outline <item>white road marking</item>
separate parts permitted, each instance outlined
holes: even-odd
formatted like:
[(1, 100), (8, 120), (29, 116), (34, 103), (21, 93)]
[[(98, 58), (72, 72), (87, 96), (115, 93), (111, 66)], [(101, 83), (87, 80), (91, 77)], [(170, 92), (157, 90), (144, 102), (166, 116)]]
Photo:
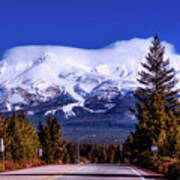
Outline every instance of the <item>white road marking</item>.
[(128, 167), (131, 171), (137, 175), (138, 175), (141, 180), (145, 180), (145, 178), (136, 170), (131, 167)]

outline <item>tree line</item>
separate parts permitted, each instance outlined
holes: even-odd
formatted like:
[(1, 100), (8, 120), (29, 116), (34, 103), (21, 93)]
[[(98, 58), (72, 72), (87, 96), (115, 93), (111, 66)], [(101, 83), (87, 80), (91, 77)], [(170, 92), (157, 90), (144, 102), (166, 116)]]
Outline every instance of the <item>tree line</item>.
[[(6, 117), (2, 114), (0, 116), (0, 138), (4, 138), (5, 148), (5, 156), (6, 162), (10, 162), (15, 164), (19, 167), (26, 164), (31, 164), (39, 162), (38, 164), (59, 164), (78, 163), (78, 144), (74, 143), (68, 142), (62, 138), (61, 130), (61, 126), (56, 118), (49, 114), (46, 118), (45, 123), (40, 118), (37, 131), (34, 126), (27, 118), (23, 110), (17, 112), (15, 111), (10, 115)], [(117, 144), (108, 145), (102, 144), (81, 144), (80, 146), (81, 162), (100, 163), (119, 163), (122, 159), (122, 146)], [(1, 156), (2, 158), (2, 151)]]
[(80, 150), (81, 148), (81, 160), (83, 161), (88, 159), (90, 163), (121, 163), (123, 161), (122, 150), (122, 145), (120, 144), (82, 144)]

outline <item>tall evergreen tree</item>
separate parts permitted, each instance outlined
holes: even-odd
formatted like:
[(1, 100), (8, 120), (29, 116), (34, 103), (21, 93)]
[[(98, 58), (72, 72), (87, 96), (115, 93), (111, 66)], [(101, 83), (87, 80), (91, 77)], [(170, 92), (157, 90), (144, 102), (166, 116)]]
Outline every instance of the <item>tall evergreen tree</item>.
[[(0, 138), (3, 138), (4, 133), (3, 132), (3, 127), (4, 117), (1, 113), (0, 115)], [(3, 155), (1, 151), (0, 152), (0, 157), (1, 159)]]
[(39, 140), (35, 129), (33, 125), (29, 122), (26, 119), (24, 112), (23, 111), (19, 114), (13, 111), (13, 115), (6, 118), (3, 125), (3, 135), (5, 143), (5, 150), (6, 148), (5, 155), (7, 160), (15, 161), (23, 163), (32, 161), (36, 159), (36, 149), (38, 148), (39, 144)]
[(141, 106), (146, 106), (147, 100), (156, 92), (161, 95), (161, 96), (165, 102), (166, 111), (174, 110), (172, 111), (176, 114), (180, 113), (179, 112), (179, 103), (177, 97), (179, 90), (174, 89), (178, 81), (175, 77), (174, 69), (169, 67), (170, 63), (169, 59), (165, 60), (164, 59), (164, 53), (165, 47), (161, 45), (161, 44), (157, 36), (155, 36), (153, 41), (152, 42), (153, 46), (151, 48), (150, 46), (150, 51), (147, 56), (146, 58), (146, 62), (142, 62), (141, 64), (143, 68), (143, 70), (138, 73), (140, 77), (138, 80), (140, 82), (141, 86), (135, 91), (134, 95), (138, 102)]
[(3, 128), (4, 118), (3, 114), (0, 114), (0, 138), (3, 138)]
[[(42, 159), (47, 163), (55, 163), (59, 161), (59, 160), (63, 160), (63, 156), (65, 155), (66, 150), (65, 145), (66, 145), (65, 141), (62, 140), (61, 129), (61, 127), (56, 118), (52, 118), (52, 116), (50, 115), (48, 115), (45, 126), (43, 125), (42, 120), (39, 121), (38, 132), (39, 137), (43, 151), (43, 155)], [(67, 155), (66, 156), (67, 158)]]
[(115, 161), (115, 150), (114, 145), (110, 145), (108, 149), (108, 155), (109, 153), (108, 160), (107, 158), (108, 163), (114, 163)]
[[(136, 157), (138, 159), (142, 158), (147, 159), (146, 157), (150, 157), (151, 153), (150, 149), (152, 145), (157, 145), (159, 148), (159, 154), (164, 147), (168, 148), (168, 145), (165, 146), (164, 142), (168, 140), (168, 134), (170, 127), (177, 133), (174, 139), (177, 143), (177, 139), (179, 131), (179, 127), (177, 123), (180, 116), (180, 112), (179, 103), (177, 97), (179, 90), (176, 90), (175, 87), (177, 80), (175, 77), (175, 73), (174, 69), (169, 67), (169, 60), (164, 60), (164, 48), (161, 44), (157, 36), (155, 36), (152, 42), (153, 46), (151, 47), (145, 62), (141, 63), (143, 68), (143, 69), (139, 74), (140, 78), (138, 80), (141, 86), (135, 91), (134, 96), (136, 100), (136, 109), (131, 109), (139, 121), (139, 122), (136, 126), (136, 132), (131, 134), (125, 143), (124, 148), (129, 150), (132, 152), (129, 154), (132, 158)], [(174, 149), (180, 148), (178, 146)], [(170, 151), (167, 148), (166, 151)], [(124, 153), (127, 154), (127, 152)]]
[(77, 150), (76, 146), (77, 148), (76, 144), (69, 143), (66, 145), (67, 153), (68, 153), (70, 157), (70, 161), (71, 163), (75, 163), (77, 158), (77, 154), (78, 154)]
[(44, 127), (41, 117), (39, 120), (38, 128), (38, 132), (39, 140), (41, 144), (42, 147), (43, 145), (45, 136)]

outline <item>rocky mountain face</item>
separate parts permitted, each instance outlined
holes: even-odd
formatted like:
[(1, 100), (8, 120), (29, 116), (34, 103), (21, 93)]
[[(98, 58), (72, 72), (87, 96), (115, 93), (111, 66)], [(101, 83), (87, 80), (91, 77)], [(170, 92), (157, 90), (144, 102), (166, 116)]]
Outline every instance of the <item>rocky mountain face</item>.
[[(23, 108), (31, 120), (37, 125), (37, 120), (40, 116), (44, 117), (50, 113), (58, 117), (60, 122), (63, 127), (63, 134), (65, 138), (71, 141), (77, 141), (80, 136), (96, 134), (96, 141), (101, 142), (122, 142), (127, 136), (130, 131), (133, 131), (136, 120), (133, 115), (129, 113), (128, 108), (134, 106), (134, 99), (132, 95), (133, 90), (138, 86), (136, 79), (138, 70), (141, 69), (140, 62), (144, 60), (144, 57), (150, 44), (150, 39), (133, 39), (128, 41), (120, 41), (101, 49), (93, 50), (88, 50), (76, 48), (57, 46), (30, 46), (16, 47), (11, 49), (6, 52), (3, 58), (0, 62), (0, 107), (1, 111), (8, 113), (14, 110), (18, 110)], [(171, 58), (171, 63), (174, 67), (178, 77), (180, 66), (180, 56), (174, 53), (172, 45), (165, 42), (166, 50), (166, 55)]]

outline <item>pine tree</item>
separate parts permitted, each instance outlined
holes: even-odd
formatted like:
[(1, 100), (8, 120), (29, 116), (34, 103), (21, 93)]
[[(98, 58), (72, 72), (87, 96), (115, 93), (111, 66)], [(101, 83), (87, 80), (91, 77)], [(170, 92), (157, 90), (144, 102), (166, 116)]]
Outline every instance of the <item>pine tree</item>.
[(114, 163), (115, 161), (115, 152), (114, 145), (110, 145), (109, 147), (108, 154), (108, 161), (107, 159), (108, 163)]
[(6, 118), (4, 122), (3, 129), (4, 127), (4, 135), (5, 147), (6, 151), (5, 152), (6, 160), (15, 161), (19, 163), (31, 162), (35, 160), (36, 158), (36, 149), (38, 148), (39, 144), (39, 140), (37, 134), (33, 125), (29, 122), (26, 119), (24, 112), (23, 111), (19, 114), (13, 111), (13, 115)]
[[(0, 138), (4, 138), (3, 135), (4, 135), (3, 130), (4, 117), (1, 113), (0, 115)], [(1, 151), (0, 152), (0, 158), (2, 158), (2, 154), (3, 155)]]
[(78, 151), (77, 153), (76, 145), (71, 143), (69, 143), (66, 145), (67, 153), (68, 153), (70, 157), (70, 161), (71, 163), (75, 163), (75, 160), (76, 162)]
[(145, 105), (147, 100), (156, 92), (160, 94), (164, 100), (165, 102), (166, 112), (171, 110), (176, 114), (180, 113), (179, 112), (179, 103), (177, 97), (179, 90), (174, 90), (174, 88), (178, 81), (175, 77), (174, 69), (173, 68), (169, 68), (169, 63), (170, 65), (169, 59), (165, 60), (164, 59), (164, 53), (165, 47), (161, 45), (161, 44), (157, 36), (155, 36), (153, 41), (152, 42), (153, 46), (151, 47), (147, 57), (146, 58), (146, 62), (141, 63), (141, 64), (144, 69), (140, 72), (139, 73), (140, 78), (138, 80), (142, 86), (140, 87), (136, 90), (134, 95), (137, 99), (141, 105)]
[(64, 150), (63, 159), (62, 158), (63, 162), (63, 163), (68, 164), (72, 163), (71, 162), (70, 154), (69, 154), (67, 150)]
[(43, 154), (42, 159), (47, 163), (53, 163), (54, 161), (53, 154), (52, 145), (51, 138), (50, 129), (51, 121), (51, 117), (50, 114), (47, 118), (45, 126), (43, 126), (42, 121), (40, 118), (38, 129), (38, 133), (40, 141), (42, 148)]
[(101, 151), (100, 162), (102, 163), (106, 163), (107, 161), (107, 152), (106, 145), (102, 145), (101, 147)]
[(50, 129), (51, 135), (52, 146), (53, 148), (54, 159), (61, 159), (62, 156), (64, 156), (62, 155), (66, 153), (66, 147), (65, 149), (66, 143), (65, 141), (62, 141), (62, 135), (60, 129), (61, 131), (61, 127), (56, 118), (53, 118), (52, 121)]
[(0, 138), (3, 138), (3, 128), (4, 118), (3, 114), (0, 114)]
[[(169, 143), (168, 137), (169, 137), (168, 133), (170, 128), (175, 130), (178, 126), (177, 122), (180, 116), (180, 112), (179, 103), (177, 97), (179, 90), (176, 90), (175, 87), (177, 80), (175, 77), (174, 69), (169, 67), (169, 60), (164, 60), (164, 48), (161, 44), (157, 36), (155, 36), (152, 42), (153, 46), (151, 47), (145, 62), (142, 63), (143, 70), (139, 74), (140, 78), (138, 80), (141, 85), (135, 92), (134, 96), (136, 100), (136, 109), (130, 109), (135, 115), (140, 122), (136, 125), (136, 131), (130, 135), (124, 145), (124, 149), (130, 151), (130, 153), (124, 153), (136, 162), (140, 159), (144, 159), (148, 160), (151, 155), (151, 151), (150, 149), (153, 144), (159, 147), (159, 154), (162, 149), (169, 151), (168, 146), (163, 143), (165, 142)], [(176, 131), (176, 137), (178, 137), (178, 130)], [(174, 138), (173, 141), (177, 141), (177, 138)], [(175, 149), (180, 148), (177, 145)]]
[(61, 127), (56, 118), (52, 118), (52, 116), (50, 115), (48, 115), (45, 126), (43, 125), (42, 120), (39, 121), (38, 132), (39, 137), (43, 151), (43, 155), (42, 159), (47, 163), (55, 163), (63, 159), (66, 150), (65, 146), (66, 144), (66, 142), (62, 140), (61, 129)]
[(121, 161), (121, 160), (122, 156), (121, 158), (122, 152), (121, 153), (122, 149), (120, 144), (116, 144), (115, 147), (115, 163), (120, 163)]
[(162, 132), (159, 144), (160, 144), (159, 152), (161, 156), (168, 156), (172, 158), (179, 158), (180, 160), (180, 127), (177, 123), (177, 119), (174, 114), (173, 112), (170, 112), (166, 122), (166, 125), (164, 131), (162, 131)]
[(39, 139), (43, 147), (43, 145), (45, 136), (44, 127), (41, 117), (39, 120), (38, 129), (38, 133)]

